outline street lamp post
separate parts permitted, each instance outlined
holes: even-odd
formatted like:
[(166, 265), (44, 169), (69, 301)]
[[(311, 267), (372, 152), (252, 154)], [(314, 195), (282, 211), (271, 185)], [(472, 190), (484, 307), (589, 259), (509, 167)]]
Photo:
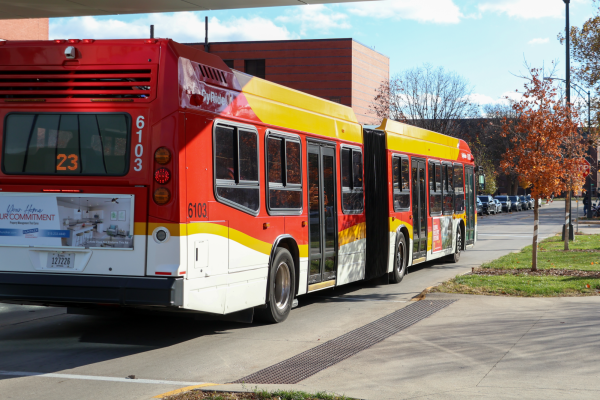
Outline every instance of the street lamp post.
[[(587, 94), (588, 121), (588, 137), (591, 132), (591, 95), (589, 90), (586, 90), (580, 86), (574, 83), (569, 82), (568, 85), (573, 87), (580, 96), (583, 97), (582, 92)], [(592, 218), (592, 210), (591, 206), (592, 198), (592, 179), (590, 173), (589, 178), (589, 189), (586, 194), (588, 198), (588, 212), (587, 214), (588, 218)], [(566, 83), (569, 81), (559, 78), (545, 77), (544, 80), (549, 81), (558, 80)], [(572, 222), (570, 225), (570, 232), (572, 232)], [(564, 227), (563, 229), (563, 240), (564, 238)], [(571, 238), (571, 233), (569, 235)]]
[[(566, 26), (565, 30), (566, 46), (566, 97), (567, 105), (569, 108), (571, 103), (570, 98), (570, 89), (571, 85), (570, 80), (570, 37), (569, 8), (570, 0), (563, 0), (566, 6)], [(563, 230), (562, 238), (564, 241), (568, 231), (568, 240), (573, 240), (574, 238), (571, 211), (571, 188), (569, 187), (567, 194), (567, 198), (565, 202), (565, 223)], [(565, 249), (567, 249), (567, 243), (565, 240)]]

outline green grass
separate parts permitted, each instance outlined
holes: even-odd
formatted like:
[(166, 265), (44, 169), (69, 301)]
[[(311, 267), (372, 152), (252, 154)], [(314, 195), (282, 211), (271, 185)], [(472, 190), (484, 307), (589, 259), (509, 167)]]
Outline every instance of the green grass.
[(279, 390), (271, 391), (255, 389), (253, 392), (215, 392), (196, 390), (189, 391), (172, 396), (166, 397), (162, 400), (354, 400), (345, 396), (340, 396), (325, 392), (309, 393), (301, 391), (285, 390)]
[[(528, 245), (519, 252), (508, 254), (481, 266), (482, 271), (471, 274), (459, 276), (434, 288), (432, 292), (519, 296), (532, 297), (545, 296), (575, 296), (596, 295), (600, 294), (600, 280), (588, 277), (574, 276), (527, 275), (531, 268), (532, 246)], [(577, 235), (575, 241), (570, 242), (570, 251), (563, 251), (564, 243), (559, 236), (547, 238), (538, 245), (538, 270), (560, 269), (586, 271), (600, 271), (600, 235)], [(517, 270), (517, 274), (485, 275), (485, 269)]]
[[(445, 293), (455, 293), (489, 295), (502, 295), (532, 297), (575, 296), (590, 295), (597, 295), (600, 288), (600, 280), (582, 277), (533, 276), (521, 274), (517, 275), (498, 275), (494, 276), (476, 275), (467, 275), (459, 276), (436, 287), (434, 291)], [(589, 284), (590, 288), (585, 287)]]
[[(600, 235), (577, 235), (575, 241), (570, 242), (570, 251), (564, 252), (564, 243), (559, 236), (550, 237), (538, 244), (538, 269), (572, 269), (588, 271), (600, 271)], [(532, 257), (532, 246), (530, 245), (523, 248), (520, 252), (508, 254), (488, 263), (484, 263), (480, 268), (509, 269), (530, 269)]]

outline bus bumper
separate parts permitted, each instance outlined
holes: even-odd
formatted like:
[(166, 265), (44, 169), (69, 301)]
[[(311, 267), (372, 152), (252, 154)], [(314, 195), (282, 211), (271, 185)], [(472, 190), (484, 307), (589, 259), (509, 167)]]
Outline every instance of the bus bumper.
[(64, 305), (81, 304), (105, 304), (125, 306), (143, 306), (176, 307), (183, 306), (183, 278), (118, 277), (57, 274), (10, 273), (0, 272), (0, 301), (33, 304)]

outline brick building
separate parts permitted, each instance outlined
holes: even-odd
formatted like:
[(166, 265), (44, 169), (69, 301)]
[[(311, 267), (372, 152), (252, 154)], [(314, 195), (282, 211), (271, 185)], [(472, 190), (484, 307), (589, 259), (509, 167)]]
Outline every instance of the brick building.
[(37, 18), (35, 19), (22, 19), (0, 20), (0, 40), (48, 40), (49, 36), (49, 18)]
[[(382, 81), (389, 79), (389, 58), (352, 39), (342, 39), (296, 40), (239, 42), (218, 42), (209, 44), (209, 51), (221, 57), (230, 67), (267, 80), (352, 107), (360, 123), (373, 123), (374, 119), (367, 109), (374, 99), (376, 89)], [(193, 47), (204, 50), (204, 43), (188, 43)]]

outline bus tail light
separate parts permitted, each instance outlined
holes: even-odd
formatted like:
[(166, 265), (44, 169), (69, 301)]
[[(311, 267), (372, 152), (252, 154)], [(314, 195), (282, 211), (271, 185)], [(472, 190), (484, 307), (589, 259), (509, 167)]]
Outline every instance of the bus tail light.
[(160, 205), (164, 205), (168, 203), (170, 200), (171, 195), (168, 189), (163, 187), (160, 187), (155, 190), (153, 194), (153, 198), (156, 204)]
[(94, 39), (84, 39), (83, 38), (82, 43), (89, 44), (94, 42)]
[(154, 177), (156, 182), (163, 185), (169, 182), (171, 178), (171, 174), (169, 170), (166, 168), (162, 167), (155, 171)]
[(164, 165), (168, 163), (171, 159), (171, 152), (165, 147), (159, 147), (155, 152), (155, 161), (159, 164)]

